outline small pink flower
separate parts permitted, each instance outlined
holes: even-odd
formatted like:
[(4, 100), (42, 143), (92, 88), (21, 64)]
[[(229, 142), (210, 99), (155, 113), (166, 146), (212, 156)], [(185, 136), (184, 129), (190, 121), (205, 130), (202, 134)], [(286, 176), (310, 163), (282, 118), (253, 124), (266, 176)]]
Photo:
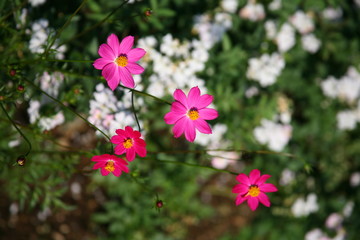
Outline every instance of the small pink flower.
[(109, 87), (113, 90), (118, 86), (120, 82), (125, 86), (130, 88), (134, 88), (135, 84), (133, 79), (132, 74), (141, 74), (145, 69), (135, 62), (139, 60), (144, 56), (146, 52), (143, 48), (137, 48), (131, 49), (133, 45), (134, 41), (134, 36), (127, 36), (119, 43), (118, 37), (114, 34), (111, 34), (107, 39), (107, 44), (101, 44), (99, 48), (98, 53), (101, 57), (101, 58), (96, 59), (93, 65), (96, 69), (102, 70), (102, 75), (107, 81)]
[(125, 126), (125, 130), (119, 129), (116, 130), (117, 135), (113, 136), (111, 139), (112, 144), (117, 144), (117, 145), (114, 150), (115, 150), (115, 154), (120, 155), (126, 152), (126, 157), (128, 161), (133, 161), (135, 158), (135, 154), (137, 154), (141, 157), (145, 157), (147, 153), (146, 148), (146, 143), (143, 139), (139, 138), (141, 137), (141, 133), (139, 131), (133, 130), (133, 128), (129, 126)]
[(255, 169), (250, 172), (249, 177), (243, 173), (239, 174), (236, 179), (240, 184), (235, 185), (231, 191), (238, 194), (235, 201), (236, 205), (240, 204), (247, 200), (249, 206), (252, 211), (256, 210), (260, 202), (267, 207), (270, 207), (270, 202), (268, 197), (264, 192), (274, 192), (278, 191), (274, 185), (269, 183), (265, 183), (266, 180), (272, 176), (266, 174), (261, 176), (260, 175), (260, 171), (257, 169)]
[(105, 176), (109, 174), (109, 173), (113, 173), (113, 175), (119, 177), (122, 173), (122, 171), (129, 173), (129, 168), (125, 165), (129, 164), (124, 160), (116, 156), (108, 154), (102, 154), (104, 155), (93, 156), (91, 160), (97, 162), (93, 167), (93, 169), (97, 169), (101, 168), (100, 171), (103, 176)]
[(205, 107), (211, 104), (213, 100), (213, 96), (208, 94), (200, 95), (200, 91), (198, 87), (192, 87), (187, 97), (183, 91), (179, 89), (175, 90), (173, 95), (175, 100), (172, 104), (171, 111), (164, 116), (164, 119), (167, 124), (174, 124), (173, 131), (174, 137), (177, 138), (181, 136), (185, 131), (185, 136), (188, 141), (193, 142), (196, 136), (196, 129), (202, 133), (209, 134), (213, 133), (209, 125), (205, 120), (212, 120), (218, 117), (218, 112), (214, 109)]

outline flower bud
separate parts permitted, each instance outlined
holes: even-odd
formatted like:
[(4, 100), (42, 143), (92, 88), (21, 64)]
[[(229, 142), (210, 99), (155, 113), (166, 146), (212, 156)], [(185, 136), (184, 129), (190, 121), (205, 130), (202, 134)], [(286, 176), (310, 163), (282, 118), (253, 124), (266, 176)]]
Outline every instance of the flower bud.
[(152, 14), (153, 13), (151, 9), (147, 9), (144, 14), (146, 15), (144, 16), (150, 17)]
[(163, 207), (163, 201), (161, 200), (157, 200), (156, 203), (156, 207), (160, 209), (161, 208)]
[(23, 92), (25, 89), (26, 88), (22, 85), (20, 83), (17, 87), (17, 91), (19, 92)]
[(10, 75), (10, 76), (14, 77), (16, 74), (16, 70), (14, 69), (10, 69), (9, 73)]
[(19, 156), (17, 159), (17, 164), (20, 166), (24, 166), (26, 161), (26, 160), (25, 156), (21, 155), (23, 156)]

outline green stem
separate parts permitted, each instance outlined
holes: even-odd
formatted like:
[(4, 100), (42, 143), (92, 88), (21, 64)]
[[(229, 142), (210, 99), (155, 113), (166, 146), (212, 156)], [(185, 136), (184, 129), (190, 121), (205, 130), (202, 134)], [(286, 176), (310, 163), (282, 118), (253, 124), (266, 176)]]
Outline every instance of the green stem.
[(28, 0), (24, 0), (23, 2), (16, 7), (14, 8), (6, 14), (0, 19), (0, 23), (1, 23), (10, 16), (16, 11), (20, 9), (26, 4)]
[(82, 63), (92, 63), (95, 61), (91, 60), (66, 60), (50, 59), (44, 59), (44, 61), (55, 62), (67, 62)]
[(238, 175), (238, 173), (226, 170), (219, 169), (208, 166), (206, 166), (195, 164), (184, 162), (177, 161), (165, 160), (153, 159), (147, 158), (143, 158), (146, 160), (150, 160), (164, 163), (168, 163), (180, 165), (191, 167), (195, 167), (207, 169), (219, 172), (229, 173), (234, 175)]
[(96, 130), (97, 130), (102, 134), (110, 141), (110, 137), (101, 130), (91, 123), (86, 119), (74, 110), (70, 108), (57, 99), (53, 97), (44, 91), (39, 87), (35, 84), (29, 80), (25, 78), (24, 79), (25, 81), (29, 83), (34, 87), (40, 91), (45, 95), (47, 96), (54, 101), (63, 107), (69, 110), (73, 113), (79, 117), (89, 125)]
[(141, 128), (139, 123), (135, 109), (134, 102), (134, 92), (130, 93), (132, 94), (131, 96), (132, 110), (134, 114), (135, 119), (139, 130), (139, 132), (141, 132)]
[(166, 103), (167, 104), (172, 105), (172, 103), (165, 100), (152, 95), (141, 91), (136, 90), (132, 88), (130, 88), (120, 85), (120, 87), (127, 89), (140, 95), (141, 95), (145, 96), (150, 97), (160, 102)]
[(98, 27), (108, 20), (111, 16), (125, 4), (130, 0), (125, 0), (121, 5), (116, 8), (111, 12), (103, 19), (99, 22), (90, 27), (79, 33), (70, 39), (61, 43), (59, 46), (60, 46), (69, 42), (70, 42), (79, 37), (94, 29)]
[(32, 146), (29, 140), (28, 139), (17, 126), (10, 116), (9, 115), (4, 107), (0, 101), (0, 107), (1, 107), (3, 111), (6, 115), (9, 120), (16, 129), (24, 139), (27, 143), (29, 147), (29, 148), (26, 154), (24, 155), (27, 156), (29, 154), (32, 148)]
[(85, 4), (87, 1), (88, 0), (83, 0), (79, 7), (75, 10), (75, 11), (67, 20), (57, 33), (52, 39), (50, 43), (47, 47), (44, 53), (45, 58), (47, 58), (48, 53), (51, 48), (55, 42), (59, 37), (63, 31), (70, 23), (73, 18), (80, 10)]

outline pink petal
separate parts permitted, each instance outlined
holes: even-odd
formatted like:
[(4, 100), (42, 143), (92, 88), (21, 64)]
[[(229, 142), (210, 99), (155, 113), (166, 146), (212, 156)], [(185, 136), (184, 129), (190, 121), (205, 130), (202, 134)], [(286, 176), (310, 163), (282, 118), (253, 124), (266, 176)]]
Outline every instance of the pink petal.
[(269, 199), (267, 195), (261, 192), (258, 196), (258, 198), (262, 204), (266, 206), (266, 207), (270, 207), (270, 203), (271, 204)]
[(122, 172), (120, 168), (116, 167), (115, 168), (113, 172), (112, 172), (114, 176), (119, 177), (120, 176)]
[(235, 204), (238, 205), (239, 205), (244, 202), (247, 198), (244, 198), (240, 196), (242, 195), (238, 195), (235, 200)]
[(118, 144), (114, 149), (114, 153), (117, 155), (122, 155), (125, 151), (126, 153), (126, 150), (123, 145), (122, 143)]
[(136, 139), (141, 137), (141, 133), (138, 131), (134, 130), (132, 134), (131, 133), (131, 138), (132, 138)]
[(195, 126), (192, 120), (189, 120), (186, 127), (185, 128), (185, 137), (188, 141), (192, 142), (194, 141), (196, 137), (196, 133)]
[(145, 69), (143, 67), (136, 63), (128, 62), (126, 66), (126, 67), (132, 75), (133, 74), (139, 74), (143, 73)]
[(115, 144), (119, 144), (123, 142), (124, 140), (124, 138), (117, 135), (113, 136), (112, 136), (110, 140), (111, 143)]
[(250, 197), (248, 200), (248, 205), (252, 211), (255, 211), (257, 208), (259, 204), (259, 201), (257, 197)]
[(124, 138), (126, 137), (126, 133), (125, 130), (121, 129), (118, 129), (114, 132), (117, 132), (115, 133)]
[(117, 56), (114, 52), (109, 45), (105, 44), (101, 44), (98, 51), (98, 54), (103, 58), (113, 61), (117, 58)]
[(128, 36), (126, 37), (121, 41), (119, 49), (119, 52), (123, 54), (127, 54), (130, 50), (132, 48), (134, 41), (134, 37), (132, 36)]
[(94, 68), (95, 68), (99, 70), (103, 69), (105, 65), (110, 64), (108, 63), (113, 63), (113, 60), (111, 60), (103, 58), (99, 58), (95, 60), (93, 64)]
[(139, 139), (134, 139), (136, 146), (145, 147), (146, 147), (146, 143), (143, 139), (137, 138)]
[(180, 119), (186, 116), (184, 114), (180, 114), (172, 112), (170, 112), (168, 113), (164, 116), (164, 120), (166, 124), (174, 124)]
[(185, 114), (187, 113), (187, 109), (186, 108), (182, 103), (176, 101), (174, 102), (173, 102), (171, 107), (171, 111), (174, 112), (181, 114)]
[(107, 43), (110, 47), (111, 48), (112, 48), (114, 53), (116, 56), (116, 57), (120, 55), (119, 48), (119, 44), (120, 46), (118, 38), (115, 34), (111, 34), (107, 39)]
[(260, 171), (258, 169), (254, 169), (250, 172), (249, 176), (250, 182), (251, 184), (255, 184), (258, 179), (259, 179), (260, 175)]
[(139, 146), (135, 146), (137, 147), (134, 147), (137, 154), (141, 157), (146, 157), (147, 153), (146, 148)]
[(128, 149), (127, 149), (126, 153), (126, 157), (128, 161), (133, 161), (135, 158), (135, 151), (133, 147)]
[(129, 169), (126, 165), (118, 165), (118, 169), (119, 168), (123, 171), (127, 173), (129, 173), (130, 170)]
[(179, 101), (182, 104), (188, 109), (187, 98), (185, 94), (182, 90), (178, 89), (176, 89), (173, 95), (175, 100)]
[(201, 118), (205, 120), (212, 120), (218, 117), (218, 113), (215, 109), (207, 108), (202, 108), (204, 109), (199, 109), (198, 111)]
[(108, 64), (103, 68), (102, 73), (103, 77), (108, 81), (110, 81), (113, 77), (116, 71), (117, 65), (116, 67), (115, 63), (113, 64)]
[(113, 92), (117, 86), (118, 88), (119, 82), (120, 84), (119, 68), (120, 67), (115, 67), (115, 71), (113, 77), (109, 80), (107, 80), (108, 85)]
[(110, 172), (105, 169), (106, 168), (101, 168), (100, 171), (102, 175), (103, 176), (107, 176)]
[(102, 161), (107, 161), (107, 156), (105, 156), (109, 154), (103, 154), (105, 155), (101, 155), (93, 156), (91, 160), (92, 161), (97, 161), (95, 162)]
[(237, 193), (241, 195), (243, 195), (247, 193), (249, 189), (249, 187), (243, 184), (238, 184), (234, 186), (232, 190), (232, 193)]
[(135, 85), (134, 80), (129, 71), (127, 71), (129, 70), (123, 67), (121, 67), (119, 68), (120, 80), (125, 87), (134, 88)]
[(127, 57), (129, 62), (135, 62), (141, 59), (146, 53), (146, 51), (144, 49), (140, 48), (133, 48), (135, 49), (131, 49), (127, 54)]
[(237, 181), (248, 186), (252, 185), (251, 184), (249, 179), (248, 176), (243, 173), (239, 174), (236, 178)]
[(196, 107), (198, 102), (200, 98), (200, 89), (198, 87), (194, 87), (192, 88), (191, 88), (188, 94), (187, 100), (188, 104), (188, 106), (189, 108), (194, 107)]
[(131, 126), (126, 126), (125, 129), (126, 135), (127, 137), (131, 137), (132, 134), (134, 130), (133, 129)]
[(263, 184), (267, 179), (271, 177), (271, 175), (265, 174), (261, 176), (260, 177), (256, 182), (257, 185), (261, 186), (261, 184)]
[(199, 109), (205, 108), (206, 107), (212, 103), (213, 101), (214, 96), (213, 98), (213, 96), (208, 94), (205, 94), (201, 96), (200, 97), (197, 103), (196, 107)]
[(95, 163), (92, 169), (96, 169), (105, 167), (106, 165), (106, 161), (101, 161), (103, 162), (99, 162)]
[(212, 131), (208, 123), (202, 119), (198, 119), (193, 121), (195, 128), (201, 132), (201, 133), (210, 134), (212, 133)]
[(184, 118), (179, 119), (175, 124), (172, 130), (175, 138), (177, 138), (181, 136), (185, 130), (186, 126), (188, 121), (191, 121), (186, 117), (182, 117)]
[(259, 186), (260, 190), (260, 191), (265, 192), (275, 192), (279, 190), (275, 187), (276, 186), (270, 183), (265, 183)]

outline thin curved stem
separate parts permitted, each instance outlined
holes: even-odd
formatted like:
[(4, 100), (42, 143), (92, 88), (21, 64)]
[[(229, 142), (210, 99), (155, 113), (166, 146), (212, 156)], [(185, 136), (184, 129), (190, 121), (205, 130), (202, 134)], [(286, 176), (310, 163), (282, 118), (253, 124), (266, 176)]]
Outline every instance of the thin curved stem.
[(226, 170), (214, 168), (209, 166), (206, 166), (195, 164), (184, 162), (168, 160), (163, 160), (148, 158), (144, 158), (142, 159), (149, 160), (150, 160), (163, 163), (168, 163), (180, 165), (191, 167), (195, 167), (207, 169), (219, 172), (230, 173), (228, 174), (238, 175), (238, 173)]
[(50, 43), (44, 52), (45, 59), (47, 56), (49, 51), (55, 42), (59, 37), (63, 31), (70, 23), (73, 18), (80, 10), (85, 4), (88, 0), (83, 0), (79, 7), (75, 10), (75, 11), (67, 20), (52, 39)]
[(134, 92), (130, 93), (132, 94), (131, 96), (132, 110), (134, 114), (135, 119), (139, 130), (139, 132), (141, 132), (141, 128), (139, 123), (135, 109), (134, 102)]
[(110, 137), (101, 130), (78, 113), (72, 109), (67, 106), (57, 99), (53, 97), (44, 91), (39, 87), (35, 84), (29, 80), (25, 78), (24, 79), (25, 81), (29, 83), (34, 87), (40, 91), (45, 95), (47, 96), (54, 101), (63, 107), (69, 110), (73, 113), (75, 114), (88, 124), (93, 128), (96, 130), (97, 130), (103, 135), (110, 141)]
[(90, 27), (79, 33), (70, 39), (63, 42), (58, 46), (60, 46), (67, 43), (72, 41), (77, 38), (83, 35), (96, 28), (100, 26), (105, 22), (117, 11), (125, 4), (130, 0), (124, 0), (124, 1), (121, 5), (116, 8), (111, 12), (104, 18), (99, 22)]
[(157, 97), (153, 95), (140, 91), (130, 88), (120, 85), (120, 87), (127, 89), (140, 95), (141, 95), (145, 96), (150, 97), (160, 102), (166, 103), (167, 104), (172, 105), (172, 103), (165, 100)]
[(9, 115), (4, 107), (0, 101), (0, 106), (5, 114), (9, 120), (19, 133), (24, 139), (27, 143), (29, 147), (29, 148), (26, 154), (24, 155), (27, 156), (29, 154), (32, 148), (32, 146), (29, 140), (28, 139), (17, 126), (10, 116)]

